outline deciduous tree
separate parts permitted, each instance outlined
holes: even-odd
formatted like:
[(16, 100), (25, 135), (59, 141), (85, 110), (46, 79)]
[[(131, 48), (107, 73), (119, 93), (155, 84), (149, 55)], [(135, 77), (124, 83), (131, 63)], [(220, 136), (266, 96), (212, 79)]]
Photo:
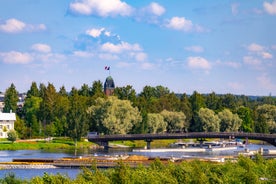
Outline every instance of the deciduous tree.
[(216, 114), (215, 115), (214, 111), (207, 108), (201, 108), (199, 111), (198, 115), (199, 119), (200, 120), (203, 127), (203, 131), (208, 132), (219, 132), (220, 130), (220, 120)]

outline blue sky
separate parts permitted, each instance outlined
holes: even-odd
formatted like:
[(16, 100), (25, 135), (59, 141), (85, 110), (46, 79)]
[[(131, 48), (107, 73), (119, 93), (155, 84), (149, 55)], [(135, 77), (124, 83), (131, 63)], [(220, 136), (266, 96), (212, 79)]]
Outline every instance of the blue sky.
[(201, 93), (207, 93), (214, 92), (220, 94), (226, 93), (252, 95), (276, 95), (276, 0), (258, 0), (242, 1), (222, 0), (218, 1), (204, 0), (159, 0), (153, 1), (107, 0), (1, 0), (0, 5), (0, 91), (5, 91), (13, 82), (19, 92), (26, 92), (33, 81), (40, 83), (53, 83), (58, 90), (63, 84), (69, 92), (73, 86), (79, 88), (85, 83), (92, 87), (93, 81), (98, 80), (104, 81), (110, 72), (104, 70), (104, 66), (110, 66), (110, 71), (117, 87), (132, 85), (138, 94), (147, 85), (154, 86), (161, 85), (167, 87), (175, 93), (186, 93), (191, 94), (195, 90)]

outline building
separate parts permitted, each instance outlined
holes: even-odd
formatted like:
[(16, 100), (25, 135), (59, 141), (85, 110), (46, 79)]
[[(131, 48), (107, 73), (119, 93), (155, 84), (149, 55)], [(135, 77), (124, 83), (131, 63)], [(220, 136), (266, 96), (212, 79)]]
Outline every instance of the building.
[(11, 113), (4, 113), (0, 112), (0, 138), (6, 138), (8, 137), (7, 134), (10, 130), (14, 130), (14, 122), (16, 121), (16, 117), (15, 113), (9, 112)]
[(105, 95), (109, 96), (112, 95), (113, 95), (115, 87), (115, 84), (113, 78), (110, 76), (109, 75), (106, 79), (105, 83), (104, 84), (104, 91)]

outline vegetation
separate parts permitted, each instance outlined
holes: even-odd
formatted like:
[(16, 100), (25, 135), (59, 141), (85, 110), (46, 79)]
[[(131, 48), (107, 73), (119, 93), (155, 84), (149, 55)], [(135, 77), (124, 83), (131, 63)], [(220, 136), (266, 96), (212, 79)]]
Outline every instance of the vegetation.
[(10, 130), (7, 134), (8, 138), (7, 139), (13, 143), (15, 142), (17, 138), (17, 134), (16, 131), (12, 130)]
[(148, 167), (142, 166), (142, 165), (137, 168), (131, 168), (127, 165), (119, 161), (116, 167), (112, 169), (98, 170), (94, 165), (90, 168), (83, 168), (81, 173), (76, 178), (72, 179), (68, 176), (59, 174), (55, 175), (51, 175), (46, 173), (41, 177), (37, 176), (28, 180), (23, 180), (18, 178), (12, 173), (7, 174), (3, 179), (0, 179), (0, 183), (19, 183), (17, 184), (26, 183), (38, 184), (49, 183), (58, 183), (71, 184), (76, 183), (80, 184), (89, 183), (110, 184), (115, 183), (167, 183), (196, 183), (200, 184), (225, 183), (275, 183), (276, 179), (276, 160), (264, 160), (260, 155), (256, 155), (255, 159), (252, 160), (246, 157), (240, 156), (237, 162), (227, 162), (223, 164), (220, 164), (196, 160), (188, 162), (185, 161), (177, 164), (171, 163), (167, 165), (163, 164), (160, 160), (156, 160)]
[(16, 102), (15, 97), (18, 93), (13, 83), (5, 92), (5, 112), (9, 112), (9, 110), (16, 110), (17, 120), (15, 124), (15, 128), (20, 139), (43, 137), (69, 137), (76, 142), (78, 141), (89, 132), (96, 131), (102, 134), (154, 133), (169, 132), (204, 132), (219, 131), (223, 132), (236, 131), (264, 133), (276, 133), (276, 98), (271, 96), (265, 97), (251, 98), (243, 95), (239, 96), (230, 94), (218, 95), (213, 92), (209, 94), (201, 94), (195, 91), (192, 95), (182, 94), (176, 94), (170, 91), (167, 87), (159, 86), (153, 87), (149, 86), (145, 86), (140, 94), (136, 94), (135, 90), (130, 85), (115, 88), (113, 96), (107, 96), (102, 92), (103, 84), (99, 81), (94, 81), (91, 87), (84, 83), (79, 90), (73, 87), (68, 93), (63, 85), (58, 91), (53, 84), (49, 83), (47, 86), (42, 83), (38, 86), (34, 81), (27, 92), (27, 96), (23, 107), (16, 107)]

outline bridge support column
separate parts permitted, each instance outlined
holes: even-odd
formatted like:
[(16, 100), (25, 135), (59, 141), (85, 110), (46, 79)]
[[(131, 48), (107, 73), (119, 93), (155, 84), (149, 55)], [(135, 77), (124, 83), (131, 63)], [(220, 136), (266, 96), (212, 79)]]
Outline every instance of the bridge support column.
[(152, 142), (152, 139), (147, 139), (145, 140), (147, 143), (146, 149), (151, 149), (150, 143)]
[(109, 142), (107, 141), (101, 141), (103, 142), (98, 142), (97, 144), (104, 147), (104, 149), (108, 149), (109, 147)]

